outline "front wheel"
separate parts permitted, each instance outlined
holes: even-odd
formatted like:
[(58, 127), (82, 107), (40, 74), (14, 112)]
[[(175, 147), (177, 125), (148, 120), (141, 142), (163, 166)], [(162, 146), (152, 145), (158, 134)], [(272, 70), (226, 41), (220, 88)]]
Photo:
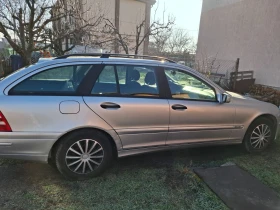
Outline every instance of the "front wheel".
[(243, 142), (244, 145), (246, 150), (251, 153), (256, 153), (264, 151), (273, 141), (274, 137), (274, 134), (273, 123), (269, 120), (265, 118), (260, 118), (256, 120), (250, 125), (250, 126), (247, 131)]
[(113, 157), (112, 152), (112, 148), (110, 143), (106, 136), (102, 133), (97, 131), (83, 131), (74, 133), (67, 137), (61, 141), (57, 148), (56, 157), (56, 165), (61, 174), (68, 179), (75, 180), (83, 180), (91, 178), (99, 175), (109, 166), (112, 161)]

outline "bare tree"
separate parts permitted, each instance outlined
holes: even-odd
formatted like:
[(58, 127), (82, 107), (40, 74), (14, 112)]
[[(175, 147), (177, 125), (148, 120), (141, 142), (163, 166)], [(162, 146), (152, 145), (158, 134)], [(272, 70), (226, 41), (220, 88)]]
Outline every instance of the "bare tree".
[(195, 52), (196, 51), (196, 47), (192, 38), (193, 37), (190, 37), (188, 33), (181, 29), (173, 29), (169, 30), (164, 30), (152, 37), (150, 51), (155, 54), (161, 56), (177, 56), (191, 54)]
[(196, 70), (205, 75), (208, 77), (210, 77), (212, 73), (218, 73), (220, 66), (220, 64), (217, 58), (217, 55), (213, 57), (203, 56), (204, 57), (200, 60), (196, 60)]
[(88, 47), (95, 49), (106, 49), (110, 51), (111, 50), (113, 41), (115, 41), (115, 38), (109, 36), (108, 38), (106, 35), (99, 31), (95, 31), (87, 30), (89, 31), (85, 31), (83, 39), (83, 44), (85, 47), (85, 53)]
[(152, 39), (150, 43), (149, 52), (150, 52), (157, 55), (164, 56), (168, 51), (168, 42), (172, 33), (172, 30), (168, 29), (167, 30), (163, 30), (159, 33), (152, 37)]
[(119, 29), (115, 26), (110, 19), (105, 19), (106, 24), (105, 25), (104, 30), (104, 34), (106, 34), (111, 37), (117, 42), (118, 42), (125, 52), (127, 54), (129, 54), (129, 45), (131, 42), (131, 41), (127, 35), (120, 33)]
[(190, 45), (192, 41), (188, 33), (181, 29), (177, 29), (173, 30), (171, 35), (168, 41), (168, 48), (171, 53), (182, 53), (189, 50)]
[(106, 23), (104, 32), (111, 35), (113, 37), (115, 37), (115, 39), (125, 52), (128, 55), (130, 50), (133, 50), (135, 55), (139, 54), (139, 50), (141, 46), (144, 42), (147, 39), (151, 36), (155, 36), (165, 30), (170, 30), (175, 21), (174, 17), (169, 16), (167, 21), (165, 22), (166, 21), (155, 20), (147, 26), (146, 21), (146, 19), (142, 20), (139, 24), (137, 24), (135, 29), (135, 33), (130, 34), (123, 34), (109, 19), (105, 19)]
[[(63, 2), (63, 10), (59, 7), (52, 10), (52, 16), (56, 16), (62, 12), (67, 13), (65, 17), (54, 22), (51, 32), (48, 37), (49, 38), (50, 46), (56, 53), (58, 55), (62, 55), (71, 50), (77, 45), (87, 45), (86, 40), (88, 35), (94, 36), (91, 34), (99, 33), (104, 17), (104, 15), (101, 11), (100, 5), (98, 3), (94, 3), (90, 5), (88, 5), (86, 0), (83, 4), (81, 0), (59, 0)], [(88, 14), (95, 14), (92, 16), (88, 17)], [(65, 41), (64, 46), (61, 42)]]
[[(89, 27), (94, 27), (102, 21), (103, 17), (100, 16), (91, 19), (95, 20), (85, 20), (83, 15), (84, 11), (81, 8), (81, 1), (77, 0), (70, 0), (71, 2), (66, 5), (65, 3), (70, 1), (60, 0), (5, 0), (0, 6), (0, 32), (4, 34), (4, 36), (12, 47), (23, 59), (24, 66), (31, 63), (31, 55), (33, 51), (36, 51), (50, 47), (54, 48), (54, 47), (59, 45), (66, 37), (66, 40), (73, 35)], [(53, 24), (59, 22), (66, 24), (59, 29), (53, 30), (49, 33), (49, 37), (45, 34), (47, 29), (51, 29)], [(72, 18), (73, 22), (72, 26), (66, 27), (69, 22), (69, 18)], [(41, 42), (44, 41), (46, 45), (36, 45), (35, 43)]]

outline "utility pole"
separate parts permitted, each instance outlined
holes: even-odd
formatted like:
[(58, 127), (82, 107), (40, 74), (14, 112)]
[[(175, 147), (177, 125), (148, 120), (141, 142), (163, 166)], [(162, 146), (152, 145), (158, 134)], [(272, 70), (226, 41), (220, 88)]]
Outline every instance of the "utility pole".
[(239, 68), (240, 58), (237, 58), (235, 68), (234, 81), (233, 86), (233, 90), (237, 89), (236, 88), (236, 84), (238, 73)]
[[(119, 32), (120, 26), (120, 0), (115, 0), (115, 26), (118, 32)], [(115, 53), (119, 53), (119, 45), (117, 37), (115, 39), (115, 44), (114, 42), (115, 46), (114, 45), (115, 50), (114, 48)]]

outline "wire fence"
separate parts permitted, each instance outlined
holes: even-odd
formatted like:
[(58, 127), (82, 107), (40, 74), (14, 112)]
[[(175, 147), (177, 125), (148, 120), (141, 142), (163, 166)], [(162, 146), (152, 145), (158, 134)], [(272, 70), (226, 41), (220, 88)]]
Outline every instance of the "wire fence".
[(213, 58), (211, 59), (207, 58), (209, 59), (200, 60), (196, 60), (195, 63), (195, 69), (206, 76), (225, 89), (229, 90), (232, 89), (232, 86), (230, 78), (232, 72), (235, 72), (236, 66), (236, 60), (225, 60)]

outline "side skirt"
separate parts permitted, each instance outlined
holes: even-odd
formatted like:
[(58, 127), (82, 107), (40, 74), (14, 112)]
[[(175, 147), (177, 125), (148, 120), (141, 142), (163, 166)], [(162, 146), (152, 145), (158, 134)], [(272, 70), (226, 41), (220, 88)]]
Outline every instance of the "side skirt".
[(243, 142), (239, 140), (233, 140), (227, 141), (229, 140), (225, 141), (214, 141), (210, 142), (194, 143), (185, 144), (173, 145), (167, 145), (155, 147), (144, 147), (131, 149), (127, 149), (119, 150), (118, 153), (118, 157), (123, 157), (141, 154), (145, 153), (149, 153), (158, 151), (173, 150), (188, 148), (202, 147), (211, 146), (233, 145), (242, 143)]

